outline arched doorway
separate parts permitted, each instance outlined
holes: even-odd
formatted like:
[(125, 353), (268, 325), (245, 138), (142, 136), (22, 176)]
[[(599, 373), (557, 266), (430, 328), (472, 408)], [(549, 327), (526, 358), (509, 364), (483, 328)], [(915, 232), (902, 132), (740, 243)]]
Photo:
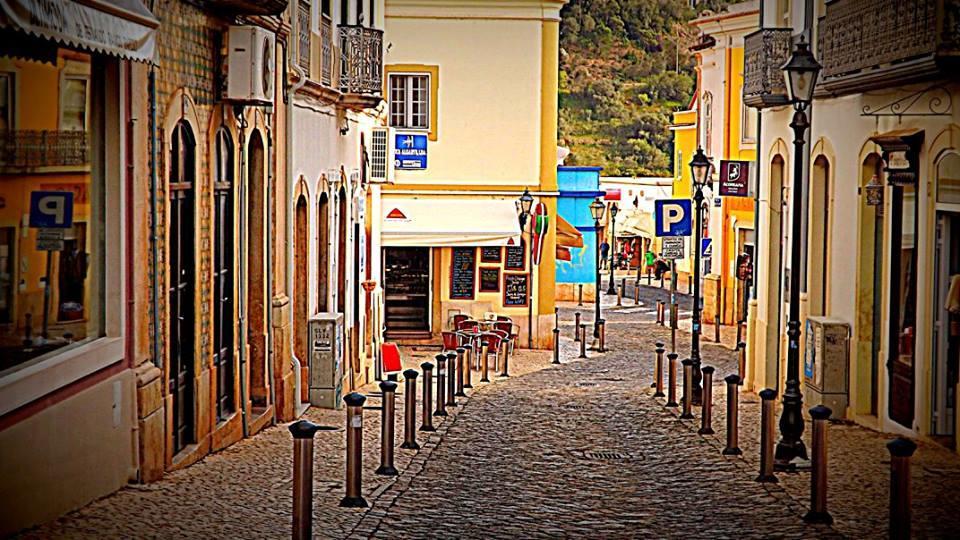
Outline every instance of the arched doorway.
[[(342, 185), (338, 192), (338, 224), (337, 239), (338, 243), (337, 254), (337, 311), (342, 314), (345, 327), (347, 322), (346, 313), (346, 283), (348, 218), (347, 211), (348, 207), (347, 200), (347, 191)], [(355, 368), (353, 361), (353, 357), (351, 329), (345, 329), (344, 342), (344, 357), (346, 365), (350, 366), (349, 383), (351, 390), (353, 382), (353, 375)]]
[(307, 200), (304, 195), (300, 195), (297, 200), (295, 208), (294, 269), (294, 351), (301, 364), (300, 402), (309, 401), (309, 386), (307, 334), (308, 316), (307, 310), (308, 280), (308, 225)]
[(784, 288), (783, 271), (784, 247), (783, 236), (785, 203), (784, 196), (785, 159), (777, 153), (770, 162), (769, 207), (769, 239), (770, 253), (767, 259), (768, 290), (773, 294), (769, 299), (768, 328), (766, 339), (765, 372), (764, 387), (779, 389), (780, 373), (780, 352), (782, 305)]
[(247, 205), (247, 291), (246, 299), (247, 317), (247, 341), (249, 348), (249, 385), (253, 419), (262, 413), (269, 404), (268, 391), (269, 382), (266, 375), (266, 342), (265, 243), (266, 238), (265, 217), (265, 147), (259, 130), (253, 130), (248, 144)]
[(169, 189), (168, 302), (169, 313), (168, 324), (168, 361), (169, 387), (173, 400), (173, 453), (176, 454), (195, 441), (194, 367), (195, 337), (195, 250), (196, 241), (194, 213), (195, 209), (196, 140), (190, 125), (181, 119), (174, 128), (171, 138)]
[[(878, 415), (878, 395), (880, 366), (882, 305), (882, 275), (881, 271), (883, 258), (883, 223), (882, 206), (869, 205), (865, 195), (860, 195), (860, 213), (858, 257), (859, 264), (858, 275), (856, 341), (857, 369), (853, 377), (856, 383), (856, 391), (851, 393), (856, 413)], [(871, 154), (862, 162), (860, 184), (862, 193), (871, 180), (877, 183), (882, 183), (882, 160), (878, 154)]]
[(825, 156), (819, 155), (814, 161), (810, 185), (809, 203), (810, 207), (808, 245), (808, 257), (811, 262), (808, 266), (808, 313), (815, 316), (827, 314), (827, 291), (830, 263), (830, 222), (831, 218), (830, 207), (830, 162)]
[(326, 192), (320, 194), (318, 205), (318, 234), (317, 257), (317, 312), (329, 312), (329, 256), (331, 247), (330, 242), (330, 231), (329, 198)]
[(225, 420), (235, 409), (234, 392), (235, 372), (234, 365), (235, 339), (234, 289), (235, 285), (234, 272), (235, 242), (233, 141), (228, 130), (222, 127), (217, 132), (215, 138), (214, 173), (214, 246), (213, 269), (214, 332), (213, 347), (214, 356), (213, 361), (216, 372), (216, 409), (218, 422)]

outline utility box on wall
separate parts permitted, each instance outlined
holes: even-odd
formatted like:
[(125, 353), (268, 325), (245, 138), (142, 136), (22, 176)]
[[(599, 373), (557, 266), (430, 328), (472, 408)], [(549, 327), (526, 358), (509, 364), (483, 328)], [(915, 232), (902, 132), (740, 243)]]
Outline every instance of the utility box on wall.
[(805, 332), (804, 384), (803, 389), (805, 406), (811, 407), (821, 404), (831, 409), (833, 419), (844, 418), (849, 401), (848, 392), (849, 343), (850, 327), (845, 321), (823, 317), (808, 317)]
[(339, 313), (319, 313), (309, 320), (309, 400), (312, 405), (324, 408), (340, 408), (341, 403), (343, 372), (343, 360), (341, 352), (343, 348), (343, 315)]

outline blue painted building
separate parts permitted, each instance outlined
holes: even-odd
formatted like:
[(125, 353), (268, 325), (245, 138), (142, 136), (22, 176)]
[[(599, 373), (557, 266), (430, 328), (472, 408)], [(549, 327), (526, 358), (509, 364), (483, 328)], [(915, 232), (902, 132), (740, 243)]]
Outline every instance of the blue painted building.
[(592, 299), (594, 295), (596, 268), (596, 228), (588, 206), (597, 197), (602, 196), (604, 192), (599, 189), (601, 167), (569, 166), (558, 166), (558, 215), (583, 235), (583, 248), (570, 248), (571, 261), (556, 260), (556, 299), (569, 301), (577, 299), (578, 285), (583, 285), (585, 300)]

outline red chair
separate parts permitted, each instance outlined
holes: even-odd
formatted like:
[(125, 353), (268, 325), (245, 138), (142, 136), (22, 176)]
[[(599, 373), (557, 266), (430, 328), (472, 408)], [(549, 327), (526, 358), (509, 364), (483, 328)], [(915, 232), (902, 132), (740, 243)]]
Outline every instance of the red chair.
[(489, 332), (483, 332), (480, 336), (480, 343), (487, 346), (487, 354), (494, 354), (494, 370), (498, 369), (499, 363), (499, 349), (504, 338), (500, 331), (491, 331)]
[(459, 345), (459, 337), (457, 333), (453, 332), (444, 331), (441, 333), (442, 337), (443, 349), (447, 351), (454, 351)]
[(453, 330), (459, 330), (461, 323), (470, 319), (470, 316), (465, 314), (457, 314), (452, 317), (453, 325)]
[(390, 342), (384, 342), (381, 346), (381, 358), (383, 374), (387, 380), (396, 380), (396, 375), (402, 371), (402, 365), (401, 358), (398, 346), (394, 343)]
[(510, 321), (499, 321), (494, 324), (494, 329), (501, 332), (504, 332), (509, 346), (509, 353), (513, 355), (514, 348), (518, 335), (514, 331), (514, 324)]

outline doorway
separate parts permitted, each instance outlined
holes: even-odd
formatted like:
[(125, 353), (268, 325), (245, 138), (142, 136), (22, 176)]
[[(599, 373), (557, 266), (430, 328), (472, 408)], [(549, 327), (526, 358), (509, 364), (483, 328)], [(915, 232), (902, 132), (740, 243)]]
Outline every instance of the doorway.
[(170, 161), (169, 196), (169, 206), (168, 305), (169, 309), (168, 330), (168, 366), (169, 390), (173, 400), (173, 427), (172, 431), (173, 453), (177, 454), (190, 444), (195, 443), (194, 424), (195, 409), (194, 402), (195, 296), (195, 256), (194, 195), (196, 141), (189, 124), (181, 120), (174, 129), (171, 139), (172, 143)]
[(430, 249), (421, 247), (384, 248), (383, 266), (385, 305), (385, 324), (388, 337), (407, 336), (411, 334), (424, 333), (429, 337), (430, 327)]
[[(882, 272), (883, 206), (873, 206), (867, 203), (866, 194), (860, 196), (860, 213), (858, 267), (857, 315), (856, 334), (856, 372), (850, 376), (855, 377), (857, 390), (851, 397), (855, 412), (874, 416), (878, 414), (882, 311)], [(861, 183), (861, 193), (871, 181), (880, 182), (882, 160), (878, 154), (871, 154), (862, 162)]]
[(326, 192), (320, 194), (318, 205), (318, 211), (317, 276), (317, 312), (322, 313), (329, 311), (329, 252), (331, 248), (330, 243), (329, 232), (329, 198)]
[(216, 372), (216, 400), (217, 422), (225, 421), (234, 411), (234, 352), (235, 348), (234, 313), (234, 198), (233, 165), (234, 153), (232, 140), (228, 131), (221, 127), (216, 134), (214, 193), (214, 255), (213, 259), (214, 325), (213, 361)]
[(263, 413), (268, 405), (268, 390), (269, 384), (266, 373), (266, 361), (267, 353), (266, 340), (265, 249), (266, 231), (264, 182), (265, 178), (265, 147), (259, 130), (253, 130), (248, 144), (247, 207), (247, 297), (246, 307), (248, 312), (247, 323), (247, 335), (250, 354), (249, 359), (249, 385), (253, 419)]
[(960, 363), (960, 214), (941, 212), (937, 214), (934, 278), (934, 340), (932, 364), (933, 378), (931, 434), (942, 443), (951, 448), (955, 445), (956, 399), (956, 388)]
[(894, 185), (892, 189), (891, 213), (890, 264), (890, 281), (889, 356), (887, 363), (890, 378), (888, 411), (891, 419), (908, 428), (913, 430), (915, 389), (915, 364), (917, 277), (917, 208), (916, 185)]
[(308, 227), (307, 200), (304, 195), (298, 197), (295, 209), (294, 267), (294, 351), (301, 364), (300, 375), (300, 402), (309, 401), (309, 373), (307, 351), (307, 327), (308, 323), (307, 302), (308, 264), (309, 252), (307, 246)]

